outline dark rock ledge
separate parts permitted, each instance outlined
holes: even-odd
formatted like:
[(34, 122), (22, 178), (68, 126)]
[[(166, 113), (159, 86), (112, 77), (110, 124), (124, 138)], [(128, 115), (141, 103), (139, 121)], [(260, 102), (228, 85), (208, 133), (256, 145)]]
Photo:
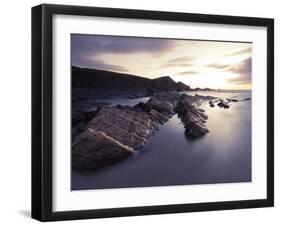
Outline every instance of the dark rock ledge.
[[(205, 124), (208, 118), (209, 117), (205, 114), (203, 109), (197, 108), (192, 102), (195, 100), (191, 100), (190, 96), (183, 94), (180, 100), (176, 109), (177, 112), (182, 121), (185, 126), (185, 135), (188, 137), (195, 138), (203, 135), (209, 132)], [(200, 104), (204, 101), (209, 101), (214, 98), (211, 97), (197, 96), (197, 100), (199, 100)]]
[(216, 99), (210, 96), (202, 96), (198, 95), (192, 96), (186, 94), (172, 93), (165, 94), (158, 94), (151, 97), (147, 103), (140, 103), (132, 107), (128, 106), (104, 107), (100, 108), (93, 114), (93, 118), (84, 127), (81, 133), (74, 138), (72, 145), (72, 162), (74, 168), (80, 168), (95, 169), (103, 166), (112, 164), (126, 158), (131, 155), (145, 144), (150, 137), (159, 129), (159, 127), (169, 120), (176, 112), (181, 119), (185, 127), (185, 135), (189, 138), (195, 138), (206, 134), (208, 131), (205, 124), (208, 117), (199, 106), (204, 102)]
[(251, 100), (251, 98), (247, 98), (239, 100), (240, 99), (232, 98), (227, 98), (226, 100), (220, 99), (210, 100), (209, 102), (209, 106), (213, 108), (214, 106), (215, 108), (215, 103), (217, 103), (217, 106), (221, 108), (227, 109), (230, 108), (231, 103), (233, 103), (247, 101)]

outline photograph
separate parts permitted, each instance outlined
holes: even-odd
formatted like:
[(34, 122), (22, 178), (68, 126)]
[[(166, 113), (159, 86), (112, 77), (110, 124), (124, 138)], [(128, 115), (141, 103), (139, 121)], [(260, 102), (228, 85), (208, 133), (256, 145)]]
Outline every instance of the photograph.
[(119, 36), (71, 33), (71, 40), (71, 134), (71, 190), (80, 190), (147, 187), (160, 186), (196, 185), (223, 183), (248, 183), (252, 181), (251, 136), (252, 132), (251, 101), (252, 43), (223, 40), (206, 40)]
[(42, 222), (51, 221), (74, 220), (212, 211), (270, 207), (274, 205), (274, 18), (230, 14), (226, 15), (221, 11), (205, 14), (196, 10), (192, 12), (152, 10), (92, 6), (43, 4), (32, 7), (31, 60), (32, 143), (31, 164), (31, 217)]

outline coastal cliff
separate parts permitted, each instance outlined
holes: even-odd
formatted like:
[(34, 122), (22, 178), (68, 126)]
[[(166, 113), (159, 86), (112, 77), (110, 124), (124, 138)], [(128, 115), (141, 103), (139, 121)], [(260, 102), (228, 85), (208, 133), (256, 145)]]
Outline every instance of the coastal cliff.
[(150, 95), (159, 92), (185, 91), (189, 90), (190, 87), (180, 82), (176, 82), (171, 78), (169, 76), (165, 76), (153, 79), (150, 79), (134, 75), (109, 71), (93, 69), (81, 68), (73, 66), (72, 69), (72, 87), (75, 92), (75, 89), (83, 89), (90, 90), (96, 93), (100, 93), (137, 94)]

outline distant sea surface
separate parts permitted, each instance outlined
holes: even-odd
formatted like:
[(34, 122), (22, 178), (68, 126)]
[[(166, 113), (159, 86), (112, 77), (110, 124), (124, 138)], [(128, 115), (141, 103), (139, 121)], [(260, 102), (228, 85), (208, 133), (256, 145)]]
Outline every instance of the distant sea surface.
[[(156, 134), (150, 138), (147, 144), (134, 155), (116, 164), (93, 171), (72, 171), (72, 190), (134, 187), (157, 186), (202, 184), (219, 183), (251, 182), (251, 101), (246, 101), (231, 103), (230, 109), (224, 109), (217, 106), (211, 108), (208, 103), (202, 105), (201, 108), (205, 109), (208, 116), (207, 128), (211, 131), (201, 138), (191, 140), (186, 138), (184, 132), (184, 127), (177, 115), (174, 115), (168, 122), (164, 124)], [(187, 94), (192, 95), (196, 94), (213, 96), (225, 99), (230, 98), (242, 99), (251, 97), (251, 91), (219, 92), (202, 91), (198, 92), (187, 92)], [(93, 109), (102, 103), (102, 105), (113, 105), (117, 104), (128, 105), (133, 105), (141, 101), (147, 102), (148, 98), (131, 99), (117, 98), (119, 99), (95, 100), (93, 103)]]

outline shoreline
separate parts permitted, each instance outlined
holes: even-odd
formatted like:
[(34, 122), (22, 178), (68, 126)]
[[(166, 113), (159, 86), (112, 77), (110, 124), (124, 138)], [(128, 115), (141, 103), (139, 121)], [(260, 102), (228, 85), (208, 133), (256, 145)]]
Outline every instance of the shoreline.
[[(187, 139), (184, 134), (184, 126), (176, 114), (164, 124), (160, 126), (159, 130), (153, 136), (149, 138), (147, 143), (133, 155), (125, 159), (114, 164), (105, 166), (95, 170), (72, 170), (72, 190), (91, 189), (107, 189), (138, 187), (143, 187), (164, 186), (201, 184), (224, 183), (247, 181), (251, 181), (251, 137), (250, 132), (251, 127), (249, 119), (251, 112), (250, 102), (243, 102), (233, 103), (230, 109), (225, 109), (217, 107), (211, 108), (207, 101), (200, 106), (209, 117), (206, 124), (210, 132), (200, 138), (194, 139)], [(227, 122), (223, 126), (218, 120)]]
[[(209, 132), (205, 124), (208, 117), (199, 107), (202, 102), (210, 101), (216, 101), (217, 107), (229, 108), (228, 103), (236, 102), (231, 99), (225, 101), (211, 96), (202, 96), (198, 95), (192, 96), (185, 94), (173, 93), (153, 95), (146, 103), (141, 102), (133, 106), (126, 106), (118, 105), (114, 107), (102, 107), (96, 111), (89, 113), (87, 122), (73, 138), (73, 149), (72, 153), (74, 157), (73, 164), (74, 168), (86, 168), (95, 169), (118, 162), (126, 158), (139, 149), (146, 143), (149, 137), (153, 136), (160, 126), (167, 122), (174, 114), (178, 114), (185, 127), (185, 134), (188, 139), (200, 137)], [(137, 120), (137, 123), (131, 123)]]

